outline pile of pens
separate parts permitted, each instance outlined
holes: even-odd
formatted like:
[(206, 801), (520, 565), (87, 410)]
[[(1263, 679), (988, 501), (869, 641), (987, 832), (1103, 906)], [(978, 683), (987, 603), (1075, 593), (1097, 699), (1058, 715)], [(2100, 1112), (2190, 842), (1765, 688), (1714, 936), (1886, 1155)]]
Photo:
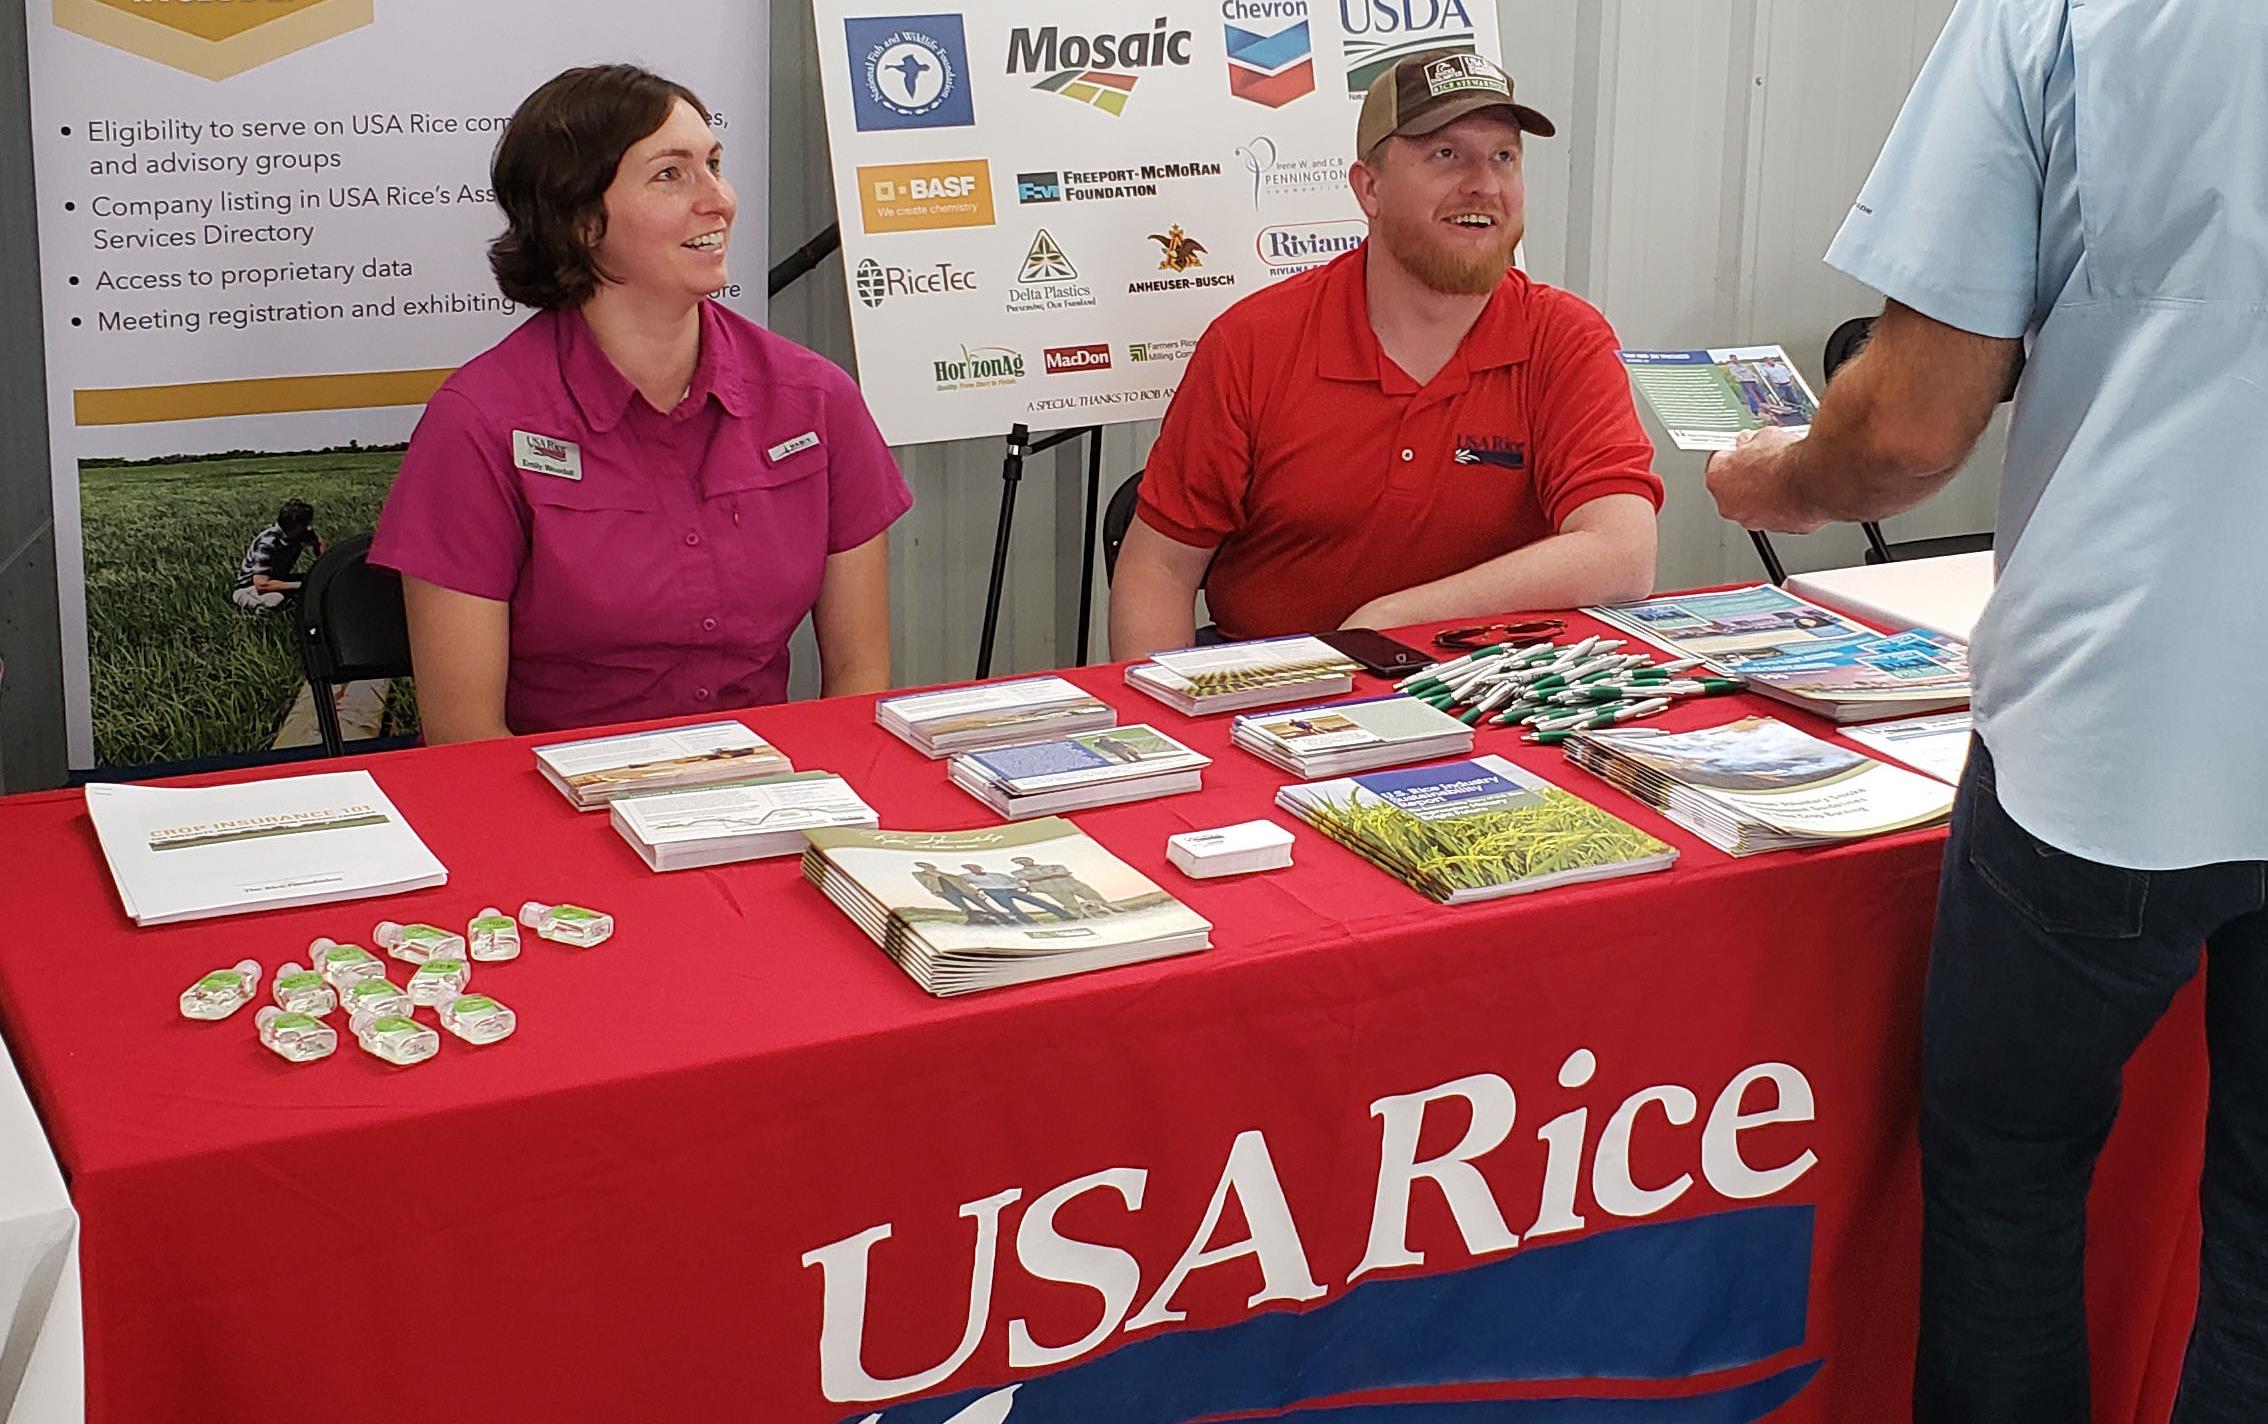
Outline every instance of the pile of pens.
[(1704, 660), (1687, 658), (1656, 664), (1648, 653), (1621, 654), (1624, 640), (1589, 637), (1564, 647), (1548, 641), (1522, 646), (1496, 644), (1432, 666), (1396, 684), (1401, 691), (1453, 713), (1470, 726), (1487, 719), (1498, 725), (1528, 726), (1527, 741), (1554, 745), (1575, 732), (1607, 727), (1655, 715), (1681, 698), (1715, 696), (1741, 690), (1739, 679), (1690, 675)]

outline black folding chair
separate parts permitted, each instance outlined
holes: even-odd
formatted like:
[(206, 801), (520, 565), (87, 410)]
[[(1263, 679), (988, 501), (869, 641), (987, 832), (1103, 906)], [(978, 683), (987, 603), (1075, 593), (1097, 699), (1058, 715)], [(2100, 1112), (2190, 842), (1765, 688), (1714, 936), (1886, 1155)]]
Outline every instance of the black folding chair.
[(1101, 526), (1106, 585), (1113, 578), (1118, 554), (1134, 518), (1143, 471), (1138, 468), (1114, 491), (1106, 507)]
[(344, 738), (331, 692), (334, 686), (355, 681), (405, 678), (413, 671), (399, 574), (367, 562), (372, 535), (365, 531), (336, 541), (317, 559), (304, 578), (298, 601), (301, 660), (311, 692), (324, 749), (329, 756), (344, 755)]

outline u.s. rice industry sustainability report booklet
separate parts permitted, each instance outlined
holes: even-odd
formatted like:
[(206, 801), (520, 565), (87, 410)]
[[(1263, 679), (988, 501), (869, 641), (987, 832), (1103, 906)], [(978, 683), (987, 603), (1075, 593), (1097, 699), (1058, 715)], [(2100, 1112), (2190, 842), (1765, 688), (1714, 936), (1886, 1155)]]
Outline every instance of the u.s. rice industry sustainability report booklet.
[(125, 909), (138, 925), (158, 925), (249, 911), (301, 906), (409, 891), (444, 884), (448, 874), (366, 771), (277, 778), (209, 788), (166, 788), (97, 783), (85, 787), (86, 805)]

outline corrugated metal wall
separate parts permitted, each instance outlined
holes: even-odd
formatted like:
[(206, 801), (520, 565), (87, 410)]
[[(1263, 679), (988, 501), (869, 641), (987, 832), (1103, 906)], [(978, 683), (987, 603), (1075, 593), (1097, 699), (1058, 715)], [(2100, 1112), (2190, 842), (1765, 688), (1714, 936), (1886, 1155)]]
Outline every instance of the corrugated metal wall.
[[(1523, 96), (1558, 119), (1562, 137), (1530, 145), (1528, 267), (1542, 279), (1575, 289), (1605, 309), (1626, 344), (1668, 347), (1771, 340), (1787, 346), (1816, 385), (1824, 337), (1844, 318), (1878, 310), (1877, 299), (1819, 262), (1953, 0), (1499, 0), (1506, 60)], [(897, 452), (919, 501), (893, 542), (895, 653), (901, 683), (968, 677), (974, 664), (1000, 488), (998, 442), (965, 442)], [(1069, 453), (1034, 460), (1021, 493), (995, 672), (1055, 666), (1075, 660), (1079, 494)], [(776, 258), (833, 219), (810, 15), (790, 2), (775, 12), (772, 246)], [(1663, 518), (1662, 587), (1757, 577), (1749, 541), (1717, 519), (1701, 485), (1702, 459), (1667, 449), (1658, 462), (1672, 489)], [(774, 326), (848, 364), (851, 357), (841, 264), (833, 260), (774, 304)], [(1999, 422), (1971, 467), (1933, 506), (1896, 524), (1893, 538), (1989, 528), (2001, 440)], [(1854, 527), (1781, 544), (1792, 569), (1857, 562), (1862, 543)], [(1145, 424), (1109, 430), (1104, 494), (1138, 464), (1154, 432)], [(808, 656), (798, 685), (816, 685)]]

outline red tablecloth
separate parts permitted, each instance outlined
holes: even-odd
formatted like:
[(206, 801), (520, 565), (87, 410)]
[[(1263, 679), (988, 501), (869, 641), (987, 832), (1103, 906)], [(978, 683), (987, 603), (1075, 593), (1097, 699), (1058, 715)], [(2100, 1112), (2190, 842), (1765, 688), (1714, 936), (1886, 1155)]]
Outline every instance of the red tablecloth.
[[(1125, 1421), (1170, 1424), (1334, 1401), (1333, 1424), (1528, 1419), (1902, 1421), (1917, 1279), (1914, 1113), (1917, 1010), (1941, 836), (1732, 861), (1504, 729), (1480, 739), (1682, 847), (1672, 873), (1444, 910), (1302, 827), (1291, 871), (1199, 884), (1166, 865), (1166, 835), (1270, 814), (1278, 772), (1228, 746), (1226, 718), (1192, 722), (1125, 689), (1113, 667), (1073, 677), (1217, 758), (1202, 793), (1080, 815), (1088, 831), (1215, 922), (1208, 955), (954, 1001), (927, 999), (783, 860), (651, 875), (598, 816), (571, 812), (516, 742), (410, 752), (362, 761), (452, 872), (448, 887), (395, 898), (136, 932), (122, 915), (75, 793), (0, 801), (11, 929), (0, 940), (0, 1021), (49, 1129), (83, 1220), (90, 1417), (99, 1423), (399, 1420)], [(531, 898), (593, 903), (619, 917), (615, 940), (589, 953), (538, 943), (477, 979), (522, 1016), (515, 1039), (396, 1071), (355, 1050), (292, 1068), (255, 1044), (249, 1012), (218, 1026), (179, 1020), (173, 999), (198, 972), (251, 955), (271, 970), (318, 933), (365, 942), (378, 918), (448, 922)], [(2192, 1302), (2203, 1068), (2194, 989), (2130, 1070), (2127, 1107), (2099, 1178), (2092, 1260), (2099, 1421), (2163, 1419)], [(840, 771), (898, 828), (974, 827), (992, 819), (852, 699), (746, 713), (800, 767)], [(1666, 726), (1707, 725), (1735, 711), (1725, 700), (1678, 707)]]

